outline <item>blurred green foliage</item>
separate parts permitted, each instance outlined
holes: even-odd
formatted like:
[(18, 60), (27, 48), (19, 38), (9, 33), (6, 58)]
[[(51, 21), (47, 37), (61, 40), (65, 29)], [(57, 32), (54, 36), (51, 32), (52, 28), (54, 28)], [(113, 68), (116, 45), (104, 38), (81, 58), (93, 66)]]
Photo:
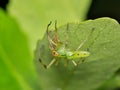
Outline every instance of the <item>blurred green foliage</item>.
[(14, 19), (7, 15), (1, 10), (0, 11), (0, 80), (0, 90), (31, 90), (32, 87), (34, 89), (39, 88), (38, 85), (38, 84), (35, 71), (33, 65), (32, 58), (30, 54), (30, 52), (28, 48), (26, 36), (21, 32), (19, 27)]
[(11, 0), (11, 3), (10, 3), (8, 8), (9, 14), (15, 17), (26, 34), (29, 40), (29, 45), (32, 52), (35, 49), (36, 43), (39, 37), (40, 39), (42, 38), (44, 34), (46, 29), (46, 25), (51, 21), (57, 20), (59, 24), (59, 25), (63, 25), (67, 23), (68, 22), (78, 22), (84, 20), (86, 17), (87, 12), (89, 8), (91, 1), (92, 0), (28, 0)]

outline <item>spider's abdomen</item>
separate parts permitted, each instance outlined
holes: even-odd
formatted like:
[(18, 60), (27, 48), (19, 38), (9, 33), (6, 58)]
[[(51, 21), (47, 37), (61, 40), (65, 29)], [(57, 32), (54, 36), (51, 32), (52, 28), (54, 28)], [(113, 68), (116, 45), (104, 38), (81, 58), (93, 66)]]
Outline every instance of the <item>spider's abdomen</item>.
[(91, 54), (90, 53), (86, 51), (76, 51), (72, 52), (73, 54), (72, 55), (67, 57), (69, 59), (73, 60), (74, 59), (87, 57)]

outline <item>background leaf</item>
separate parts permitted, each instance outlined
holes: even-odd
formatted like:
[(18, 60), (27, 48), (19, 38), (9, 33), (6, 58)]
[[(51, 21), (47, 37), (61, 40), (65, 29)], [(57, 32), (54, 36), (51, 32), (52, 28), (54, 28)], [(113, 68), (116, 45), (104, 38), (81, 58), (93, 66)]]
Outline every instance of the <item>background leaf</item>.
[[(77, 67), (74, 67), (70, 61), (69, 64), (66, 68), (64, 65), (64, 59), (58, 59), (59, 61), (59, 65), (57, 66), (53, 65), (50, 69), (44, 69), (43, 66), (41, 66), (38, 60), (40, 58), (42, 59), (44, 63), (49, 63), (51, 59), (52, 61), (53, 56), (52, 56), (50, 51), (49, 46), (46, 35), (44, 37), (41, 41), (38, 41), (38, 43), (35, 54), (35, 59), (36, 67), (39, 73), (38, 73), (40, 78), (40, 82), (43, 89), (44, 90), (54, 90), (58, 89), (69, 90), (92, 90), (97, 88), (103, 84), (106, 80), (110, 79), (115, 72), (120, 68), (119, 63), (120, 65), (120, 59), (119, 61), (120, 55), (119, 57), (120, 49), (120, 41), (119, 43), (120, 35), (120, 26), (115, 20), (108, 18), (101, 18), (94, 20), (90, 20), (79, 24), (75, 23), (70, 23), (69, 26), (68, 34), (69, 36), (69, 41), (68, 48), (72, 50), (75, 50), (84, 39), (86, 38), (93, 28), (94, 28), (94, 30), (92, 34), (89, 38), (89, 39), (84, 45), (81, 49), (81, 50), (85, 50), (88, 48), (90, 51), (91, 55), (87, 58), (85, 59), (85, 63), (83, 63)], [(65, 25), (59, 28), (58, 29), (58, 33), (59, 37), (62, 42), (65, 42), (66, 28), (68, 27)], [(54, 31), (53, 34), (54, 36)]]
[(20, 29), (17, 24), (15, 20), (12, 18), (8, 16), (1, 10), (0, 11), (0, 89), (3, 90), (25, 90), (40, 89), (38, 85), (38, 80), (37, 82), (36, 74), (34, 69), (31, 55), (30, 55), (27, 43), (27, 40), (25, 36), (20, 30)]
[(30, 48), (33, 52), (33, 49), (35, 49), (35, 45), (39, 37), (41, 39), (43, 36), (45, 32), (46, 28), (46, 23), (47, 25), (50, 20), (57, 20), (59, 21), (59, 25), (63, 25), (68, 22), (82, 21), (83, 20), (86, 18), (86, 14), (89, 8), (91, 1), (92, 0), (28, 0), (11, 0), (11, 3), (9, 5), (8, 10), (10, 14), (11, 15), (15, 17), (20, 24), (24, 31), (27, 35), (29, 39), (30, 44)]

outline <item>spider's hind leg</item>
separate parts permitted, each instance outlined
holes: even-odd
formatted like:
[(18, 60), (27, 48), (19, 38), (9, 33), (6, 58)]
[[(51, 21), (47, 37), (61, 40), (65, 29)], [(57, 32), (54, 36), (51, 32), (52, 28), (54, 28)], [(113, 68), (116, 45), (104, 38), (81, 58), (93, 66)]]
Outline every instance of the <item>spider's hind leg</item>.
[(39, 57), (39, 61), (44, 68), (47, 69), (47, 65), (44, 64), (40, 58)]
[(51, 67), (57, 60), (54, 58), (48, 65), (44, 64), (40, 58), (39, 59), (40, 64), (41, 62), (41, 66), (42, 64), (44, 68), (47, 69)]
[(78, 47), (76, 50), (77, 51), (83, 46), (92, 34), (95, 28), (92, 28), (88, 35)]
[(47, 66), (47, 68), (50, 68), (57, 60), (54, 58)]

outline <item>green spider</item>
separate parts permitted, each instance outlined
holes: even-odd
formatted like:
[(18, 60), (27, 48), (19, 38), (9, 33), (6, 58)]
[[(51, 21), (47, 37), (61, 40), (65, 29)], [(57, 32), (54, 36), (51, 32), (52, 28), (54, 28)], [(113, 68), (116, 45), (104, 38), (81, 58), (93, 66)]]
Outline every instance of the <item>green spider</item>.
[[(52, 61), (47, 65), (43, 64), (42, 60), (40, 58), (39, 60), (42, 65), (47, 69), (53, 65), (57, 60), (57, 58), (64, 58), (68, 60), (71, 60), (75, 67), (76, 66), (78, 65), (75, 61), (74, 59), (80, 58), (84, 58), (90, 56), (90, 52), (86, 51), (83, 51), (79, 50), (84, 44), (88, 39), (89, 37), (92, 33), (94, 29), (93, 28), (89, 34), (85, 39), (78, 47), (75, 51), (72, 51), (67, 48), (68, 40), (68, 36), (66, 33), (66, 38), (67, 38), (65, 43), (61, 42), (58, 37), (57, 30), (57, 26), (56, 28), (57, 22), (56, 20), (55, 23), (55, 29), (56, 33), (54, 37), (51, 38), (49, 34), (49, 33), (48, 29), (52, 22), (51, 22), (47, 25), (47, 29), (46, 32), (49, 43), (50, 49), (52, 53), (52, 54), (54, 57)], [(67, 31), (68, 29), (68, 23), (67, 25)]]

